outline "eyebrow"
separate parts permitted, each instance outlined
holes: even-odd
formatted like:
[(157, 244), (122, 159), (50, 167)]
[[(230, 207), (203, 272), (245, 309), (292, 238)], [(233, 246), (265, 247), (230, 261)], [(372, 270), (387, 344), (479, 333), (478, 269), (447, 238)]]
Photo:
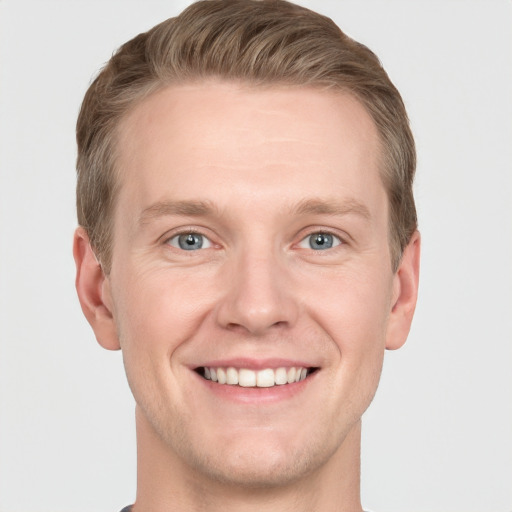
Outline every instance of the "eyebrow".
[[(209, 201), (193, 201), (164, 201), (158, 202), (144, 209), (140, 216), (139, 221), (141, 225), (145, 224), (153, 219), (165, 216), (178, 215), (196, 217), (213, 215), (218, 209)], [(298, 203), (292, 210), (296, 215), (305, 215), (309, 214), (338, 216), (350, 214), (355, 214), (360, 216), (367, 220), (371, 220), (371, 215), (369, 209), (363, 204), (353, 199), (343, 201), (316, 199), (307, 199)]]
[(354, 199), (345, 200), (341, 202), (334, 200), (309, 199), (300, 202), (295, 208), (295, 212), (302, 215), (307, 214), (334, 215), (338, 216), (350, 214), (355, 214), (362, 217), (367, 220), (371, 220), (371, 215), (367, 206), (360, 202)]
[(196, 216), (205, 216), (210, 215), (216, 210), (210, 202), (202, 201), (161, 201), (163, 202), (158, 202), (144, 209), (141, 214), (139, 220), (139, 224), (144, 224), (153, 219), (169, 215)]

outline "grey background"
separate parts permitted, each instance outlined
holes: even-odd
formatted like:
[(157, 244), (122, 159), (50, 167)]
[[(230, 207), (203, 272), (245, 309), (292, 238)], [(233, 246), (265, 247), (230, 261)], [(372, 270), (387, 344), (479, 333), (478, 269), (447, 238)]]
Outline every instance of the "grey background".
[[(423, 244), (421, 287), (417, 314), (408, 343), (402, 350), (387, 354), (380, 390), (364, 420), (362, 504), (375, 512), (508, 512), (512, 511), (512, 172), (512, 2), (504, 0), (484, 1), (333, 1), (301, 2), (335, 19), (344, 31), (371, 47), (379, 56), (406, 101), (418, 145), (419, 163), (416, 190)], [(122, 42), (183, 9), (187, 1), (54, 1), (0, 0), (0, 512), (112, 512), (133, 501), (135, 490), (135, 446), (133, 402), (126, 384), (120, 354), (101, 350), (80, 311), (75, 293), (71, 243), (74, 226), (74, 125), (80, 101), (93, 74)]]

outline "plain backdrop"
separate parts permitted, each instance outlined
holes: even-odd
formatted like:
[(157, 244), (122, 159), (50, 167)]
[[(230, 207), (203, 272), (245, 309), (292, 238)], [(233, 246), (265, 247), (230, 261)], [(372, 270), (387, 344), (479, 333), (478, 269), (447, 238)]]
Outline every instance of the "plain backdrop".
[[(416, 192), (423, 243), (421, 286), (416, 318), (407, 345), (400, 351), (387, 353), (380, 389), (364, 419), (362, 473), (363, 505), (376, 512), (512, 512), (512, 2), (504, 0), (319, 1), (301, 2), (333, 18), (345, 32), (374, 49), (402, 93), (416, 138), (419, 158)], [(116, 512), (135, 498), (135, 457), (134, 406), (123, 372), (121, 354), (101, 350), (81, 313), (75, 292), (71, 240), (76, 221), (74, 209), (75, 161), (74, 125), (81, 100), (92, 77), (119, 44), (183, 9), (188, 1), (82, 1), (0, 0), (0, 512)]]

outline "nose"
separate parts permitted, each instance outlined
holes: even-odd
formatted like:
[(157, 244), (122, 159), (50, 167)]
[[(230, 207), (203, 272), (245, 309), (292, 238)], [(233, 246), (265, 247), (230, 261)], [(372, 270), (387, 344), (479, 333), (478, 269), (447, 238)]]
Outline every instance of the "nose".
[(230, 262), (229, 268), (225, 275), (225, 291), (217, 310), (217, 321), (224, 328), (231, 330), (241, 330), (256, 336), (260, 336), (275, 328), (291, 327), (297, 320), (299, 307), (298, 298), (294, 295), (291, 276), (285, 261), (281, 261), (269, 252), (265, 254), (243, 254), (234, 261)]

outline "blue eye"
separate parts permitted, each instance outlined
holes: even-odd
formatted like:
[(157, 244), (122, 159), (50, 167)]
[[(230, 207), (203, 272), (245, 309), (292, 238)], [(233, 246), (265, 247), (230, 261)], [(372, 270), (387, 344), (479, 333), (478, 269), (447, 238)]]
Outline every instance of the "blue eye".
[(343, 242), (337, 237), (329, 233), (317, 232), (309, 235), (300, 242), (299, 247), (311, 249), (316, 250), (325, 250), (330, 249), (337, 246)]
[(193, 251), (201, 249), (205, 249), (211, 247), (210, 241), (204, 236), (200, 234), (196, 233), (183, 233), (175, 236), (169, 239), (168, 243), (172, 246), (186, 251)]

